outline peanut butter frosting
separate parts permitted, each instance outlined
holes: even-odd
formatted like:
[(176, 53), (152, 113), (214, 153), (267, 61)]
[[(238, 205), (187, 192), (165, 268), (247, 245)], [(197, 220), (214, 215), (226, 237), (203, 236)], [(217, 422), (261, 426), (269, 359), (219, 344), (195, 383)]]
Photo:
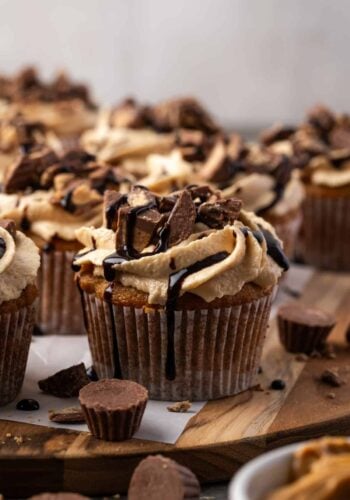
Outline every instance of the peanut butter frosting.
[(12, 78), (3, 78), (3, 83), (0, 87), (1, 98), (8, 102), (13, 113), (20, 112), (26, 120), (43, 123), (49, 129), (62, 136), (78, 134), (89, 128), (93, 127), (96, 121), (96, 105), (92, 102), (87, 86), (71, 82), (65, 74), (61, 73), (51, 82), (43, 82), (39, 77), (35, 68), (29, 67), (21, 71)]
[(165, 197), (157, 196), (142, 187), (134, 187), (128, 195), (124, 197), (115, 193), (106, 195), (106, 216), (105, 227), (96, 229), (87, 227), (77, 230), (77, 238), (85, 248), (74, 258), (76, 267), (93, 265), (95, 276), (105, 276), (107, 281), (116, 281), (127, 287), (132, 287), (148, 294), (148, 304), (167, 305), (172, 291), (177, 288), (179, 296), (187, 292), (197, 295), (207, 302), (238, 293), (246, 283), (253, 283), (265, 289), (272, 288), (288, 265), (279, 241), (272, 227), (266, 222), (252, 213), (241, 211), (241, 202), (236, 199), (222, 199), (219, 193), (206, 186), (193, 186)]
[(6, 301), (17, 299), (25, 288), (29, 285), (35, 284), (37, 274), (40, 263), (39, 250), (32, 241), (22, 233), (16, 230), (14, 222), (7, 220), (0, 220), (0, 304)]
[(270, 151), (281, 152), (290, 157), (296, 167), (300, 167), (302, 180), (307, 184), (332, 188), (350, 186), (350, 116), (346, 114), (336, 114), (324, 106), (318, 104), (308, 112), (306, 120), (297, 127), (288, 127), (278, 124), (262, 133), (261, 140)]
[(350, 446), (349, 441), (345, 438), (336, 438), (327, 437), (314, 441), (312, 441), (298, 450), (294, 455), (292, 465), (292, 482), (289, 484), (278, 489), (266, 497), (266, 500), (342, 500), (350, 498)]
[(103, 212), (103, 191), (107, 188), (128, 191), (131, 180), (123, 175), (119, 168), (97, 164), (94, 157), (82, 151), (72, 151), (60, 157), (47, 147), (35, 146), (9, 169), (4, 184), (5, 193), (0, 193), (0, 217), (14, 219), (18, 225), (30, 234), (35, 235), (48, 242), (57, 237), (67, 241), (75, 241), (75, 230), (86, 224), (97, 227), (102, 224)]

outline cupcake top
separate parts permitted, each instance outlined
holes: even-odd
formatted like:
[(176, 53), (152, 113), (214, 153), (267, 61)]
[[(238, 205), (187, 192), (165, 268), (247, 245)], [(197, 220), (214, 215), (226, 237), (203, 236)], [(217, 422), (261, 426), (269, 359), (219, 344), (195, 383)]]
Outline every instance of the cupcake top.
[(318, 105), (309, 111), (304, 122), (297, 127), (285, 127), (281, 125), (276, 125), (262, 133), (261, 140), (270, 151), (282, 152), (290, 157), (294, 165), (300, 168), (302, 180), (307, 184), (332, 188), (338, 188), (350, 185), (350, 116), (346, 114), (336, 114), (324, 106)]
[(148, 294), (148, 303), (170, 307), (169, 303), (175, 303), (178, 297), (186, 293), (195, 294), (208, 303), (216, 299), (237, 294), (247, 282), (267, 290), (274, 286), (288, 265), (279, 241), (272, 227), (262, 219), (251, 213), (241, 210), (241, 202), (234, 198), (222, 199), (220, 193), (206, 186), (193, 186), (166, 196), (158, 196), (141, 186), (134, 186), (128, 195), (107, 192), (105, 207), (105, 227), (97, 229), (85, 227), (77, 231), (77, 238), (85, 248), (75, 258), (75, 265), (91, 269), (91, 264), (96, 277), (103, 277), (110, 282), (117, 282), (126, 287), (131, 287)]
[(45, 82), (40, 79), (35, 68), (29, 67), (21, 71), (13, 78), (2, 77), (0, 84), (0, 98), (11, 104), (14, 111), (20, 111), (27, 120), (42, 122), (49, 128), (62, 135), (67, 135), (79, 133), (94, 125), (96, 116), (96, 106), (92, 101), (88, 89), (85, 85), (74, 83), (62, 72), (51, 82)]
[(35, 283), (38, 270), (40, 263), (39, 250), (31, 240), (19, 231), (16, 231), (15, 221), (0, 219), (0, 304), (7, 301), (13, 300), (18, 298), (26, 287)]
[(194, 98), (179, 98), (162, 102), (153, 106), (142, 105), (131, 99), (127, 99), (113, 109), (102, 113), (96, 128), (85, 133), (82, 138), (82, 144), (84, 148), (95, 154), (101, 159), (115, 162), (127, 157), (144, 157), (152, 153), (163, 153), (170, 150), (174, 143), (176, 136), (175, 131), (180, 129), (201, 131), (208, 136), (215, 133), (220, 129), (206, 110)]
[(99, 226), (102, 222), (102, 213), (103, 193), (105, 189), (127, 190), (131, 181), (121, 174), (120, 168), (97, 164), (93, 156), (81, 150), (72, 151), (60, 157), (49, 147), (41, 145), (31, 145), (26, 153), (22, 154), (8, 169), (4, 182), (4, 193), (0, 194), (0, 216), (14, 219), (23, 230), (48, 242), (55, 238), (70, 241), (75, 241), (75, 230), (85, 224)]

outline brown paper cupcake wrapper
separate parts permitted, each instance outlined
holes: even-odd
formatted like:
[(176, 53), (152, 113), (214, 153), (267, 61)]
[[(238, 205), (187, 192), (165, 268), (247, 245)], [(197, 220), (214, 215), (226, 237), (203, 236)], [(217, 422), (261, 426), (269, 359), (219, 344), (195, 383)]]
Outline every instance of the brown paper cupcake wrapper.
[(175, 347), (176, 377), (173, 381), (166, 379), (165, 370), (167, 354), (167, 337), (166, 316), (164, 311), (146, 311), (130, 307), (123, 307), (110, 304), (82, 291), (82, 295), (88, 329), (89, 342), (95, 369), (100, 378), (120, 377), (138, 382), (147, 388), (151, 399), (168, 400), (201, 400), (214, 399), (238, 393), (252, 386), (259, 367), (261, 353), (271, 306), (272, 294), (249, 303), (218, 309), (184, 310), (175, 312)]
[(16, 312), (0, 314), (0, 405), (4, 405), (14, 400), (18, 394), (22, 386), (25, 372), (35, 318), (35, 306), (31, 305), (20, 309)]
[(336, 198), (318, 197), (309, 195), (304, 203), (303, 210), (304, 217), (302, 229), (301, 246), (302, 257), (306, 263), (320, 268), (337, 271), (350, 271), (350, 198)]
[(72, 261), (76, 252), (72, 251), (55, 251), (47, 252), (41, 251), (41, 266), (39, 270), (37, 283), (39, 291), (39, 300), (37, 320), (37, 324), (43, 334), (81, 334), (85, 333), (84, 321), (81, 306), (81, 300), (80, 295), (74, 280), (74, 273), (72, 269)]
[(302, 222), (302, 212), (300, 211), (295, 214), (295, 216), (284, 221), (282, 219), (280, 222), (275, 220), (273, 222), (269, 220), (269, 216), (266, 216), (266, 220), (272, 224), (280, 240), (282, 240), (284, 252), (289, 259), (293, 259), (295, 255), (297, 246), (297, 242)]
[(139, 428), (145, 409), (147, 401), (146, 401), (127, 410), (116, 411), (97, 411), (94, 409), (85, 405), (81, 405), (87, 424), (92, 435), (97, 438), (109, 441), (123, 441), (131, 438)]
[(300, 325), (284, 319), (278, 316), (278, 324), (280, 341), (287, 351), (293, 353), (304, 353), (309, 354), (322, 347), (325, 343), (327, 338), (331, 331), (333, 326), (321, 327), (322, 326), (315, 327)]

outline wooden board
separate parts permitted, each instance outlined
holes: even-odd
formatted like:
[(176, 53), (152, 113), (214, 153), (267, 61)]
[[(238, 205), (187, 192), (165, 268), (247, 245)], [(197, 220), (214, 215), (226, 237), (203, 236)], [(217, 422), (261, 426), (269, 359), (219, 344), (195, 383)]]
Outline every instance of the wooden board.
[[(120, 443), (111, 443), (95, 440), (89, 434), (4, 421), (0, 421), (0, 492), (7, 496), (27, 496), (40, 491), (77, 491), (90, 495), (105, 495), (126, 491), (133, 469), (144, 456), (151, 453), (163, 453), (190, 467), (203, 482), (227, 480), (241, 464), (267, 450), (291, 442), (327, 434), (341, 434), (350, 435), (350, 349), (345, 346), (344, 337), (350, 321), (350, 275), (316, 272), (308, 283), (300, 300), (337, 314), (339, 322), (332, 335), (333, 341), (337, 342), (337, 359), (313, 359), (306, 362), (297, 361), (294, 356), (286, 353), (279, 345), (275, 322), (271, 322), (262, 362), (263, 372), (260, 376), (261, 386), (266, 389), (273, 378), (282, 378), (287, 384), (286, 391), (248, 391), (237, 396), (207, 403), (203, 409), (192, 418), (175, 445), (136, 440)], [(347, 383), (341, 387), (333, 389), (316, 380), (325, 368), (339, 366), (340, 373)], [(335, 393), (335, 399), (330, 399), (327, 395), (331, 392)], [(20, 436), (18, 445), (12, 436)]]

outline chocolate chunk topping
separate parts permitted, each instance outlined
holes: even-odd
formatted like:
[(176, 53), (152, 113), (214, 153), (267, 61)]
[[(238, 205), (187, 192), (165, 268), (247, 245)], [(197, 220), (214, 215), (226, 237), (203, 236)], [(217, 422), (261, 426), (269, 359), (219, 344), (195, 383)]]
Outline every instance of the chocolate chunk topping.
[(277, 124), (262, 132), (260, 136), (260, 139), (263, 144), (267, 146), (272, 144), (275, 142), (286, 140), (290, 138), (295, 131), (295, 127), (288, 126)]
[(171, 247), (176, 245), (187, 238), (192, 234), (194, 225), (196, 220), (196, 209), (190, 193), (186, 190), (181, 192), (181, 193), (171, 213), (167, 223), (169, 228), (168, 245)]
[(58, 423), (80, 423), (85, 422), (85, 418), (82, 409), (79, 407), (69, 407), (59, 410), (49, 410), (49, 420)]
[(350, 127), (345, 127), (337, 126), (330, 132), (329, 139), (330, 143), (332, 147), (339, 149), (350, 149)]
[(333, 113), (326, 107), (322, 105), (316, 105), (309, 111), (307, 116), (308, 122), (316, 128), (322, 131), (327, 132), (332, 128), (335, 123), (335, 117)]
[(211, 228), (221, 228), (225, 225), (229, 224), (233, 224), (238, 217), (242, 206), (242, 202), (237, 199), (220, 199), (213, 203), (207, 202), (200, 205), (198, 212), (197, 220), (204, 223)]
[(341, 379), (337, 370), (325, 369), (321, 375), (320, 380), (324, 383), (329, 385), (333, 387), (339, 387), (345, 383), (344, 380)]
[(90, 383), (90, 381), (86, 373), (86, 369), (84, 363), (82, 363), (62, 370), (47, 378), (38, 382), (39, 388), (45, 393), (60, 397), (70, 397), (77, 396), (81, 388)]
[(16, 235), (16, 226), (14, 221), (9, 219), (0, 219), (0, 227), (1, 227), (7, 231), (14, 239)]
[(207, 136), (204, 132), (197, 130), (180, 129), (176, 135), (176, 139), (175, 143), (177, 147), (180, 151), (183, 159), (189, 162), (200, 162), (205, 161), (213, 145), (213, 136)]
[(142, 106), (133, 99), (132, 98), (128, 98), (123, 101), (117, 106), (113, 109), (111, 117), (111, 124), (113, 127), (117, 127), (137, 129), (147, 127), (149, 124), (149, 108), (145, 106)]

